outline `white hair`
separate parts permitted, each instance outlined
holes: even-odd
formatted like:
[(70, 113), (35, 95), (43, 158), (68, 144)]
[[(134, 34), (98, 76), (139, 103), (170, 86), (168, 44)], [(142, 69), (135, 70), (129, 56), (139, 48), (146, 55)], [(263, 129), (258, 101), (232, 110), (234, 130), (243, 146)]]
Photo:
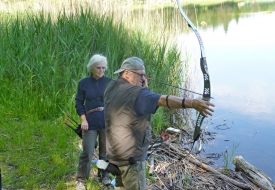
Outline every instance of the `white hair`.
[(106, 70), (107, 68), (107, 58), (104, 56), (100, 54), (96, 54), (92, 56), (89, 61), (87, 65), (87, 68), (90, 72), (92, 68), (95, 64), (102, 62), (105, 64)]

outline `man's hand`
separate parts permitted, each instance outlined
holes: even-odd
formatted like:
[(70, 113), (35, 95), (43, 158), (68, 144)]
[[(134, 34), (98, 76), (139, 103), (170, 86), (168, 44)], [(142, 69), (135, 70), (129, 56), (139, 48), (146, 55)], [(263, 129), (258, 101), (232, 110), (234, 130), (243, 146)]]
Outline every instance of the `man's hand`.
[(146, 77), (145, 79), (142, 83), (142, 87), (147, 88), (148, 88), (148, 81)]
[(194, 99), (192, 103), (192, 107), (201, 113), (204, 117), (208, 117), (208, 115), (212, 116), (212, 112), (214, 112), (214, 109), (210, 107), (214, 107), (216, 106), (212, 103), (208, 101), (204, 101), (203, 99), (199, 98), (196, 99)]

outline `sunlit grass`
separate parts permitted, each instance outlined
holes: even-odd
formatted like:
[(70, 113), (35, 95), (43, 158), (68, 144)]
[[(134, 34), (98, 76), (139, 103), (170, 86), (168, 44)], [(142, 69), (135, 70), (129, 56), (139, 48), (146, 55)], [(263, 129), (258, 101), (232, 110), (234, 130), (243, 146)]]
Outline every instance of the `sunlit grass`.
[(0, 160), (2, 171), (3, 183), (3, 187), (10, 188), (21, 188), (30, 189), (44, 185), (50, 187), (49, 184), (58, 184), (60, 180), (67, 181), (69, 176), (74, 172), (78, 156), (78, 152), (77, 152), (73, 142), (77, 140), (69, 131), (59, 125), (60, 121), (59, 120), (53, 121), (40, 121), (36, 118), (29, 118), (25, 121), (5, 114), (5, 117), (0, 120), (6, 124), (1, 129), (0, 143), (1, 141), (1, 155)]

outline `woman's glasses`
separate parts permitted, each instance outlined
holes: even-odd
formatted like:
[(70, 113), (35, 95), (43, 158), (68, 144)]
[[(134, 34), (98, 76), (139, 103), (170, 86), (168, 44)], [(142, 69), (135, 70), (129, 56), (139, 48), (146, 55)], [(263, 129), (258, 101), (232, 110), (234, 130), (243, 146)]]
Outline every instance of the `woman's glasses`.
[(103, 70), (107, 69), (105, 68), (107, 67), (95, 67), (99, 70), (102, 69)]

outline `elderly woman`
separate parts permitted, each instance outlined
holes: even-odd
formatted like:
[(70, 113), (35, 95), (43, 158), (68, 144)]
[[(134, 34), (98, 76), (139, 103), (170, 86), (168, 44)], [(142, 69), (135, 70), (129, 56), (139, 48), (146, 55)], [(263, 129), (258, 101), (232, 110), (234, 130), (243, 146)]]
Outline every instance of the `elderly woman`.
[[(76, 177), (76, 189), (86, 189), (85, 184), (86, 180), (90, 177), (91, 164), (94, 152), (94, 148), (97, 141), (97, 136), (99, 143), (99, 159), (106, 160), (106, 140), (105, 131), (104, 108), (103, 96), (106, 86), (111, 79), (112, 78), (105, 77), (104, 73), (107, 68), (107, 58), (98, 54), (94, 54), (91, 58), (87, 65), (87, 69), (91, 71), (91, 75), (80, 80), (78, 84), (78, 87), (75, 99), (76, 103), (75, 106), (77, 113), (81, 118), (82, 122), (81, 124), (82, 134), (82, 143), (83, 149), (80, 155), (78, 167)], [(102, 181), (104, 185), (109, 185), (110, 183), (109, 173), (105, 171), (102, 171), (102, 176), (100, 176)]]

